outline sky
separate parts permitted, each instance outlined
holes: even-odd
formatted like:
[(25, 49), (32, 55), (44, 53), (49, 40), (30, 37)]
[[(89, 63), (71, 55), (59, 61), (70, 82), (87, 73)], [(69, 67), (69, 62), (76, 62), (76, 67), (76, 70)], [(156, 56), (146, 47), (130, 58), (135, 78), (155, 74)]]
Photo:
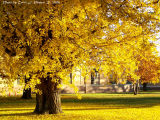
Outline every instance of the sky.
[(158, 40), (153, 43), (155, 43), (157, 47), (156, 47), (159, 53), (159, 57), (160, 55), (160, 32), (157, 36), (157, 38)]

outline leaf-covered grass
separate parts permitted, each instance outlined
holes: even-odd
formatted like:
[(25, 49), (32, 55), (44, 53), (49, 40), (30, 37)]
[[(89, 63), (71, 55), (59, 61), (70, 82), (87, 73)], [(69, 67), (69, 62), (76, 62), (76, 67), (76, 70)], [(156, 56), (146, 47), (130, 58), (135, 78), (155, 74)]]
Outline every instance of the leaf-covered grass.
[(63, 94), (62, 97), (62, 105), (63, 111), (64, 113), (56, 115), (37, 115), (32, 113), (34, 109), (35, 105), (35, 97), (32, 98), (34, 99), (27, 100), (23, 100), (19, 98), (21, 97), (10, 97), (6, 98), (4, 97), (0, 97), (0, 120), (30, 120), (34, 119), (39, 120), (89, 120), (160, 120), (160, 92), (145, 92), (136, 96), (132, 94), (82, 94), (82, 100), (78, 100), (75, 95), (71, 94)]

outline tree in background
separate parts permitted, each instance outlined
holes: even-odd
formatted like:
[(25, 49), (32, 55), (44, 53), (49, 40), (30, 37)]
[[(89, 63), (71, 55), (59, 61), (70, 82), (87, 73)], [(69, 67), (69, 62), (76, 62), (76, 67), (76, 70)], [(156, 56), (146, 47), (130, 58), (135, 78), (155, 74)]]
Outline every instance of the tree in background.
[[(123, 76), (130, 75), (135, 79), (139, 78), (135, 72), (137, 68), (136, 61), (134, 54), (137, 54), (139, 48), (142, 42), (144, 36), (149, 39), (154, 34), (158, 31), (159, 19), (157, 11), (158, 9), (158, 2), (150, 3), (139, 1), (123, 0), (125, 1), (113, 0), (106, 1), (104, 0), (99, 0), (95, 1), (91, 0), (60, 0), (60, 4), (44, 4), (40, 5), (32, 4), (29, 5), (25, 4), (14, 5), (16, 4), (5, 4), (0, 3), (0, 36), (1, 40), (0, 53), (2, 68), (3, 69), (2, 73), (8, 75), (10, 79), (7, 79), (7, 83), (10, 84), (16, 79), (18, 75), (22, 77), (31, 75), (32, 76), (25, 89), (31, 87), (32, 90), (37, 92), (36, 99), (36, 103), (35, 113), (43, 113), (47, 112), (51, 114), (62, 113), (60, 95), (60, 89), (62, 84), (68, 84), (68, 74), (76, 67), (80, 67), (85, 75), (86, 71), (90, 71), (94, 68), (98, 69), (101, 68), (101, 72), (107, 73), (112, 70), (116, 71), (120, 77), (125, 69), (125, 73)], [(147, 7), (153, 8), (151, 12), (140, 12), (144, 9), (149, 8)], [(77, 89), (75, 89), (76, 93)]]
[(154, 44), (147, 41), (146, 41), (141, 45), (143, 45), (142, 49), (140, 51), (141, 55), (138, 55), (138, 68), (139, 68), (137, 72), (137, 73), (140, 77), (140, 81), (143, 85), (143, 90), (145, 91), (147, 90), (146, 86), (147, 88), (147, 83), (152, 83), (154, 84), (159, 82), (160, 72), (159, 74), (160, 67), (159, 63), (160, 57), (158, 55), (156, 48)]
[(24, 79), (25, 85), (23, 92), (22, 99), (31, 99), (32, 98), (31, 95), (31, 88), (30, 87), (26, 89), (25, 87), (26, 87), (31, 78), (31, 77), (30, 75), (28, 79), (25, 75)]
[(138, 84), (142, 83), (143, 85), (143, 90), (145, 91), (147, 90), (146, 85), (147, 87), (147, 83), (152, 83), (154, 84), (159, 82), (159, 76), (160, 78), (159, 74), (160, 70), (159, 72), (160, 67), (159, 63), (160, 57), (158, 56), (158, 52), (154, 43), (150, 41), (144, 40), (143, 41), (141, 44), (141, 47), (137, 50), (139, 51), (137, 55), (135, 55), (136, 60), (137, 58), (136, 63), (138, 67), (138, 68), (135, 72), (140, 78), (136, 80), (135, 80), (130, 76), (129, 75), (128, 80), (132, 82), (133, 84), (133, 90), (135, 95), (138, 94), (139, 89), (140, 85)]

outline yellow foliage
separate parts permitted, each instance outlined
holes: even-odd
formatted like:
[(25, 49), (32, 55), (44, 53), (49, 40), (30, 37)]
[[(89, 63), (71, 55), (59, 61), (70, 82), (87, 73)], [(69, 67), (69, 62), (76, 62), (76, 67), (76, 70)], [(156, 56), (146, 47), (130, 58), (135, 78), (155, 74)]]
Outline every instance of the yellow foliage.
[[(31, 4), (29, 5), (16, 5), (14, 4), (4, 5), (1, 1), (0, 6), (0, 47), (0, 69), (0, 73), (6, 74), (9, 78), (7, 80), (9, 85), (18, 76), (24, 77), (24, 75), (35, 75), (33, 79), (30, 81), (29, 85), (33, 87), (41, 82), (38, 79), (49, 76), (52, 76), (54, 82), (63, 83), (67, 84), (68, 80), (67, 75), (77, 67), (82, 68), (82, 75), (86, 77), (90, 73), (93, 68), (95, 68), (107, 74), (113, 71), (116, 73), (119, 78), (130, 75), (135, 79), (139, 79), (139, 77), (136, 73), (138, 60), (134, 57), (138, 54), (144, 54), (138, 51), (140, 50), (143, 39), (150, 40), (151, 36), (153, 37), (158, 31), (157, 26), (159, 23), (158, 3), (147, 3), (144, 1), (121, 1), (107, 0), (109, 1), (101, 0), (63, 0), (65, 1), (55, 5), (48, 4), (38, 5)], [(148, 8), (156, 9), (152, 13), (144, 11)], [(76, 93), (79, 90), (75, 89)], [(31, 0), (25, 0), (28, 2)]]

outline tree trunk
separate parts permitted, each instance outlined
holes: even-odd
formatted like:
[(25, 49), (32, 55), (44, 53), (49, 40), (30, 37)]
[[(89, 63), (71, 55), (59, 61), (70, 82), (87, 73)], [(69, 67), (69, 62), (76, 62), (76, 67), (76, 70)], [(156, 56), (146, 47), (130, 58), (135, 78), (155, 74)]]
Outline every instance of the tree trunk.
[(143, 83), (143, 91), (147, 91), (147, 83)]
[[(31, 99), (32, 98), (31, 95), (31, 88), (26, 89), (24, 88), (22, 97), (20, 98), (25, 99)], [(25, 76), (25, 87), (26, 85), (30, 79), (31, 77), (27, 79)]]
[(32, 98), (31, 95), (31, 88), (27, 88), (29, 89), (24, 89), (23, 92), (22, 99), (31, 99)]
[(139, 81), (137, 79), (136, 83), (133, 84), (133, 87), (134, 95), (137, 95), (139, 90)]
[(62, 113), (61, 104), (60, 91), (54, 91), (53, 93), (49, 95), (49, 104), (48, 102), (49, 108), (49, 114), (55, 114)]
[(60, 90), (61, 89), (57, 88), (58, 83), (52, 82), (51, 83), (51, 78), (47, 77), (47, 79), (43, 79), (41, 80), (41, 84), (36, 86), (38, 87), (37, 88), (41, 90), (42, 92), (42, 94), (41, 95), (37, 93), (36, 96), (36, 107), (34, 112), (40, 114), (55, 114), (62, 113), (61, 105)]
[(86, 95), (87, 91), (87, 84), (86, 77), (84, 77), (84, 92)]

